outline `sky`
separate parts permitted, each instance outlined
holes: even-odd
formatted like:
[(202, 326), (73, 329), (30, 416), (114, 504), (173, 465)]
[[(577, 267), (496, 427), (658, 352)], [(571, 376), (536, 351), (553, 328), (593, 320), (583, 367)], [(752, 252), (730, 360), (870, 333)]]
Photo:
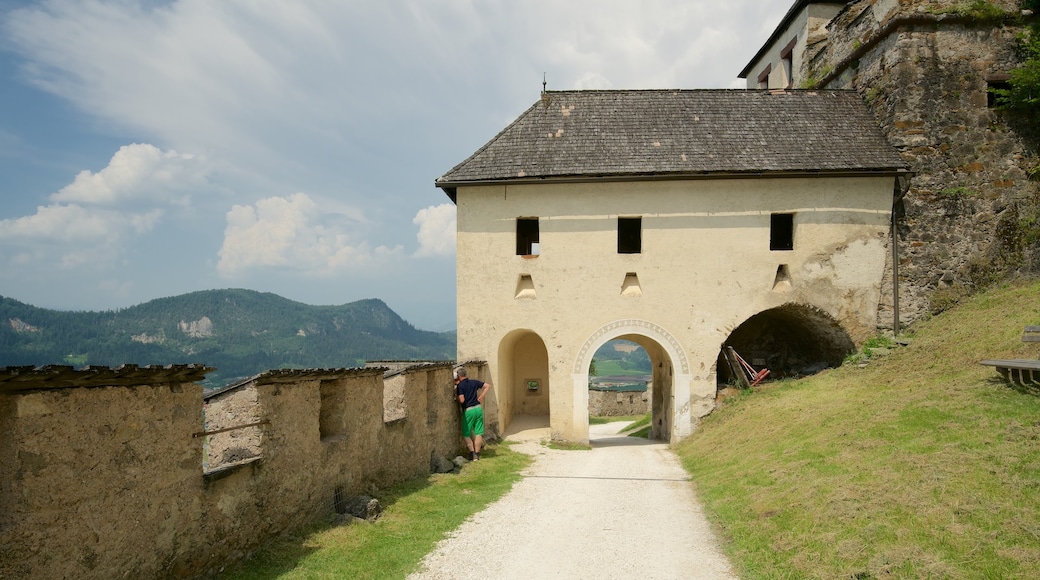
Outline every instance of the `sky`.
[[(92, 311), (125, 308), (157, 298), (210, 289), (247, 288), (314, 305), (336, 305), (377, 297), (419, 329), (446, 330), (455, 328), (455, 207), (433, 181), (469, 156), (538, 100), (544, 78), (549, 90), (744, 88), (737, 76), (779, 22), (794, 0), (339, 0), (56, 0), (38, 1), (0, 0), (0, 294), (35, 306), (63, 310)], [(465, 272), (465, 278), (479, 284), (480, 272)]]

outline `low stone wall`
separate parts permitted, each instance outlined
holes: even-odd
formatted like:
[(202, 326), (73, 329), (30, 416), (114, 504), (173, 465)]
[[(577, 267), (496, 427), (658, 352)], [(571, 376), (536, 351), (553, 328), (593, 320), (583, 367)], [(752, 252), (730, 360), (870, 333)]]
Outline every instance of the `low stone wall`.
[(604, 417), (642, 415), (650, 412), (650, 404), (652, 393), (649, 383), (645, 390), (606, 390), (589, 389), (589, 415)]
[(452, 457), (461, 449), (457, 407), (451, 395), (451, 362), (419, 366), (399, 373), (399, 416), (385, 422), (383, 369), (351, 369), (308, 371), (271, 371), (219, 394), (208, 396), (205, 412), (202, 387), (165, 372), (137, 373), (133, 381), (109, 380), (111, 386), (90, 384), (90, 375), (74, 375), (61, 383), (4, 382), (4, 368), (0, 375), (0, 578), (152, 578), (201, 576), (252, 551), (273, 536), (333, 513), (345, 498), (374, 491), (400, 481), (429, 474), (433, 455)]

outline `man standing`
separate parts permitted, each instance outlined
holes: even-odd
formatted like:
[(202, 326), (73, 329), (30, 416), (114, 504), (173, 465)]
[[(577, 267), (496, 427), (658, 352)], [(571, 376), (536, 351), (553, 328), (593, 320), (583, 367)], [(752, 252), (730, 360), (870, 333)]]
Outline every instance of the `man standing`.
[(479, 460), (483, 443), (484, 423), (483, 400), (492, 385), (481, 381), (467, 378), (467, 372), (464, 367), (460, 367), (454, 371), (455, 391), (456, 397), (462, 408), (462, 434), (468, 449), (471, 453), (471, 460)]

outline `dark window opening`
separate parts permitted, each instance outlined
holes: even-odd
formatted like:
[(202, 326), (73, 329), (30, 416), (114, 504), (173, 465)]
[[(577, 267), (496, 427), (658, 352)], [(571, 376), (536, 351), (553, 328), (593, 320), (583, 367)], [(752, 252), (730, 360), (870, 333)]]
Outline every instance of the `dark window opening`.
[(785, 77), (785, 88), (792, 88), (793, 84), (793, 50), (796, 44), (797, 38), (793, 38), (781, 52), (781, 64)]
[(618, 253), (625, 254), (636, 254), (641, 253), (641, 217), (634, 217), (626, 218), (618, 217)]
[(771, 71), (771, 65), (769, 65), (757, 76), (757, 89), (768, 89), (768, 78)]
[(539, 222), (538, 218), (517, 218), (516, 227), (516, 251), (517, 255), (526, 256), (539, 254)]
[(771, 214), (770, 225), (770, 250), (793, 250), (793, 214)]
[(993, 92), (995, 90), (1007, 91), (1011, 89), (1011, 86), (1008, 80), (989, 80), (987, 83), (987, 108), (996, 108), (999, 104), (999, 95)]

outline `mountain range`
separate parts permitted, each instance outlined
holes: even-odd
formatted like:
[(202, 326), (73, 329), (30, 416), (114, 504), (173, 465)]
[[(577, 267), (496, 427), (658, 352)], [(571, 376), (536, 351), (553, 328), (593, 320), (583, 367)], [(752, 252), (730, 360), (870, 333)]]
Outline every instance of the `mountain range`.
[(368, 299), (337, 306), (311, 306), (273, 294), (240, 289), (202, 291), (159, 299), (123, 309), (99, 312), (73, 312), (42, 309), (0, 295), (0, 367), (57, 364), (75, 366), (162, 365), (200, 363), (217, 368), (207, 376), (207, 386), (218, 386), (274, 368), (342, 368), (362, 366), (371, 360), (454, 360), (457, 333), (420, 331), (399, 316), (379, 299)]

